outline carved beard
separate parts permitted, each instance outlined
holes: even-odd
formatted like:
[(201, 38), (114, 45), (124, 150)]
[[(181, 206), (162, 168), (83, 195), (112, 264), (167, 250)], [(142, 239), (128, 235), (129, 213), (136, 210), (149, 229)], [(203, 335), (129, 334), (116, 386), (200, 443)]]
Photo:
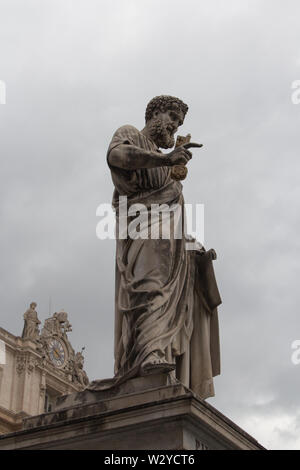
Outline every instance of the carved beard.
[(173, 147), (175, 143), (175, 140), (173, 136), (175, 130), (171, 123), (165, 124), (160, 118), (154, 118), (149, 126), (149, 133), (152, 139), (157, 145), (160, 148), (168, 149)]

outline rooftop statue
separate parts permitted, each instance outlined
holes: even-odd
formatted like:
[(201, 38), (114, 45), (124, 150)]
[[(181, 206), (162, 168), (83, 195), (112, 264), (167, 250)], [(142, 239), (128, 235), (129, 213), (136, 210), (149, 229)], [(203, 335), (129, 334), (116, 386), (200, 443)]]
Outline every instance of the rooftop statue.
[(38, 317), (36, 310), (37, 305), (34, 301), (30, 305), (29, 309), (24, 313), (24, 326), (22, 334), (22, 338), (25, 339), (37, 340), (39, 336), (39, 324), (41, 323)]

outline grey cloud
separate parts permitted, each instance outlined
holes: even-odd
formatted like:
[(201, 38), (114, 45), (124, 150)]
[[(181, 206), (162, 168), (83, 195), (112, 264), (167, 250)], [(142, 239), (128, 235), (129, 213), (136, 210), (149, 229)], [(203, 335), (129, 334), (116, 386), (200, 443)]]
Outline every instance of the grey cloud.
[[(284, 419), (299, 414), (299, 367), (290, 364), (291, 342), (300, 337), (298, 314), (299, 244), (299, 107), (291, 104), (291, 82), (300, 78), (299, 31), (298, 22), (300, 6), (296, 0), (280, 1), (212, 0), (208, 2), (192, 0), (184, 4), (176, 0), (141, 2), (137, 0), (74, 1), (2, 0), (0, 4), (0, 78), (7, 83), (7, 104), (0, 107), (0, 147), (1, 283), (0, 288), (1, 326), (16, 334), (22, 331), (22, 315), (31, 300), (37, 300), (40, 319), (48, 317), (51, 296), (51, 313), (62, 307), (69, 312), (73, 326), (72, 341), (77, 350), (86, 344), (86, 366), (91, 378), (112, 376), (113, 366), (114, 241), (99, 241), (95, 234), (97, 205), (111, 200), (112, 186), (106, 162), (106, 149), (114, 129), (127, 122), (142, 129), (146, 102), (159, 93), (175, 94), (189, 103), (190, 111), (182, 129), (204, 144), (203, 149), (194, 152), (184, 190), (186, 203), (205, 203), (205, 246), (215, 248), (218, 254), (216, 269), (223, 301), (220, 311), (223, 375), (216, 379), (216, 397), (210, 402), (238, 423), (250, 428), (255, 416), (259, 437), (272, 448), (280, 448), (298, 442), (296, 428), (288, 432), (283, 426)], [(274, 420), (270, 434), (264, 428), (265, 419)]]

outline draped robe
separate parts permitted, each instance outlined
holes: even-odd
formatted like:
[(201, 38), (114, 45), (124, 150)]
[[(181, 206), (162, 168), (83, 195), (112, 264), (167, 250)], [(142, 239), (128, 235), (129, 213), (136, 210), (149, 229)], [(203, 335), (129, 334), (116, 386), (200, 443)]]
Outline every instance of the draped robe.
[[(176, 378), (202, 398), (214, 396), (213, 376), (220, 374), (220, 362), (217, 305), (209, 307), (205, 297), (197, 260), (201, 254), (195, 250), (187, 251), (185, 237), (175, 238), (176, 227), (184, 231), (184, 202), (181, 183), (172, 179), (169, 167), (159, 167), (148, 169), (125, 170), (111, 165), (108, 158), (112, 149), (121, 144), (133, 145), (145, 150), (160, 152), (154, 142), (132, 126), (124, 125), (116, 131), (108, 148), (107, 159), (114, 185), (113, 205), (116, 212), (117, 232), (116, 255), (115, 310), (115, 378), (119, 379), (137, 376), (141, 373), (141, 364), (151, 352), (159, 351), (165, 355), (167, 361), (176, 363)], [(150, 229), (151, 219), (146, 220), (152, 204), (164, 204), (178, 209), (168, 211), (172, 227), (169, 239), (123, 238), (118, 237), (118, 231), (121, 221), (120, 196), (126, 196), (128, 209), (138, 202), (146, 207), (146, 214), (144, 230)], [(128, 216), (127, 224), (133, 219)]]

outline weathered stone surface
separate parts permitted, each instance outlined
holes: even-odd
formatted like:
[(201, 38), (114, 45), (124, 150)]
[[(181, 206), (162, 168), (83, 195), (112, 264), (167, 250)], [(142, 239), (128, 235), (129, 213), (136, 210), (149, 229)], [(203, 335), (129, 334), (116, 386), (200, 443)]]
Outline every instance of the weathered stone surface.
[(112, 394), (112, 389), (104, 392), (93, 392), (89, 391), (76, 393), (64, 400), (60, 399), (56, 408), (53, 412), (34, 417), (26, 418), (24, 422), (24, 430), (0, 437), (0, 449), (92, 449), (115, 450), (129, 449), (160, 450), (184, 449), (188, 450), (213, 449), (235, 449), (254, 450), (263, 448), (259, 443), (214, 408), (179, 383), (167, 384), (167, 375), (149, 377), (130, 380)]
[(58, 411), (63, 409), (80, 405), (85, 405), (98, 402), (107, 399), (111, 399), (115, 397), (125, 396), (134, 393), (142, 392), (146, 390), (162, 387), (171, 384), (171, 377), (167, 374), (152, 374), (148, 376), (134, 378), (123, 383), (117, 386), (115, 386), (106, 390), (98, 391), (91, 391), (87, 390), (80, 392), (58, 397), (56, 403), (54, 411)]
[[(217, 307), (222, 303), (217, 287), (215, 276), (206, 276), (213, 271), (212, 258), (204, 256), (207, 252), (193, 237), (187, 237), (183, 188), (178, 181), (187, 175), (186, 166), (192, 157), (190, 149), (201, 148), (202, 144), (190, 142), (190, 135), (184, 137), (180, 136), (176, 148), (164, 154), (160, 149), (171, 149), (175, 143), (175, 134), (184, 121), (189, 106), (175, 96), (161, 95), (153, 98), (146, 107), (145, 126), (141, 131), (131, 125), (124, 125), (115, 131), (107, 151), (107, 160), (114, 186), (113, 203), (116, 217), (116, 252), (114, 373), (117, 380), (129, 379), (135, 376), (142, 376), (146, 373), (173, 370), (178, 380), (203, 398), (214, 396), (213, 378), (220, 374), (220, 351)], [(212, 305), (206, 300), (211, 292), (217, 292)], [(203, 290), (203, 278), (208, 281), (209, 287)]]

